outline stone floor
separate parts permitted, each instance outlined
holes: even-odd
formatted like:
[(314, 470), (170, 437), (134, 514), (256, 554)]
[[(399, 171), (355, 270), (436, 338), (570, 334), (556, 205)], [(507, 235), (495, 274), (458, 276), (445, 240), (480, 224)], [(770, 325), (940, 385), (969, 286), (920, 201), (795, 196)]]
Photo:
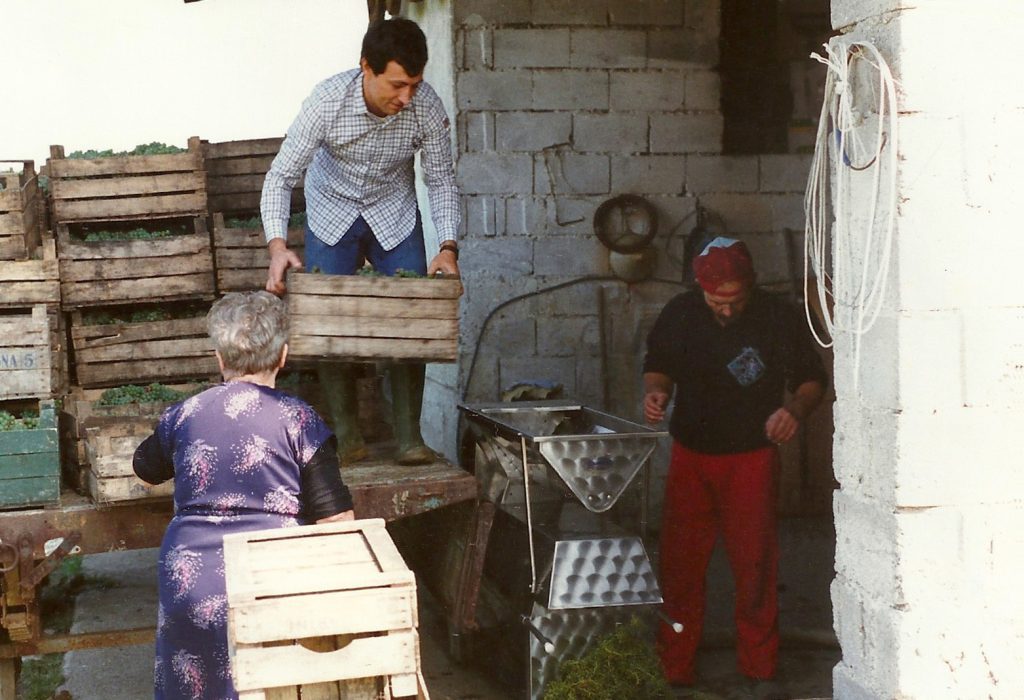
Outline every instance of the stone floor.
[[(834, 537), (828, 520), (784, 520), (781, 533), (780, 599), (783, 645), (780, 655), (780, 678), (795, 698), (831, 697), (831, 670), (840, 658), (838, 649), (829, 645), (831, 622), (829, 583), (833, 575)], [(138, 550), (85, 557), (84, 574), (96, 583), (87, 587), (76, 600), (73, 632), (145, 626), (156, 623), (156, 550)], [(151, 645), (71, 652), (64, 657), (65, 687), (75, 700), (138, 700), (152, 696), (151, 672), (153, 653)], [(705, 642), (699, 660), (700, 683), (695, 697), (705, 700), (739, 700), (745, 697), (742, 680), (735, 670), (731, 617), (733, 590), (728, 565), (719, 547), (709, 569), (709, 597)], [(455, 664), (447, 654), (447, 636), (441, 613), (428, 595), (421, 594), (422, 665), (433, 700), (501, 700), (515, 697), (513, 692), (499, 685), (485, 668)]]

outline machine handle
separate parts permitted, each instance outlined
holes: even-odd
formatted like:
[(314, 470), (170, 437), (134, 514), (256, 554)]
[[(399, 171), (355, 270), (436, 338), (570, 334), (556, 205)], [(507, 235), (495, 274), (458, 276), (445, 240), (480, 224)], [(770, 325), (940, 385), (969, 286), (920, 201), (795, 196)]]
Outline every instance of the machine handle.
[(522, 614), (521, 619), (522, 623), (526, 626), (534, 637), (543, 644), (544, 651), (548, 654), (552, 654), (555, 650), (555, 646), (553, 642), (542, 633), (532, 622), (528, 616)]
[(684, 628), (684, 625), (672, 619), (659, 608), (656, 611), (657, 616), (677, 634), (681, 634)]

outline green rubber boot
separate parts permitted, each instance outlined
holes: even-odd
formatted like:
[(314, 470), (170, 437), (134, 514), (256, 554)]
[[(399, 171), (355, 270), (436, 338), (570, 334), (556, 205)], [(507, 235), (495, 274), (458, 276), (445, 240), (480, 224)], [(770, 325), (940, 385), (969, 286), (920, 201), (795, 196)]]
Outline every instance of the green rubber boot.
[(401, 465), (420, 465), (434, 462), (435, 454), (424, 444), (420, 430), (420, 423), (425, 375), (425, 366), (421, 364), (393, 364), (388, 369), (390, 378), (392, 405), (393, 425), (396, 443), (396, 462)]
[(335, 434), (338, 441), (338, 455), (342, 464), (346, 465), (363, 459), (369, 455), (359, 429), (358, 420), (358, 399), (356, 382), (357, 370), (356, 366), (350, 363), (323, 362), (318, 364), (317, 369), (320, 384), (330, 410)]

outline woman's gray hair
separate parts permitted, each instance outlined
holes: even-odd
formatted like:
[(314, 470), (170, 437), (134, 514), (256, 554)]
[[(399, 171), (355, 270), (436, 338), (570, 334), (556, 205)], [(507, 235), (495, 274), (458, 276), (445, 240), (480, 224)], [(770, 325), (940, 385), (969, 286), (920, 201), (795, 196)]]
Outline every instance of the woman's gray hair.
[(274, 369), (280, 360), (282, 349), (287, 341), (289, 323), (286, 303), (271, 293), (264, 291), (229, 293), (213, 304), (207, 316), (208, 333), (223, 362), (225, 379)]

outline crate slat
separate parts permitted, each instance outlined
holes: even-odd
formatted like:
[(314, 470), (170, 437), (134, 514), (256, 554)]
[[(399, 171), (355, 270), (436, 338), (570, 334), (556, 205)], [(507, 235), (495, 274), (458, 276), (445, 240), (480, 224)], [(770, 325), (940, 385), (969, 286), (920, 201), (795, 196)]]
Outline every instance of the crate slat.
[(120, 156), (88, 159), (76, 158), (52, 157), (54, 147), (51, 146), (51, 157), (47, 161), (51, 181), (68, 178), (83, 178), (113, 176), (128, 174), (151, 174), (175, 172), (201, 171), (203, 162), (200, 152), (191, 150), (175, 154)]
[[(218, 292), (222, 294), (234, 291), (246, 291), (263, 288), (266, 282), (269, 263), (269, 256), (263, 228), (230, 228), (225, 225), (225, 216), (219, 212), (213, 215), (213, 243)], [(304, 237), (304, 228), (292, 227), (287, 231), (287, 243), (290, 248), (302, 256)]]
[(298, 359), (332, 358), (356, 361), (364, 361), (374, 359), (390, 359), (406, 361), (439, 362), (452, 362), (457, 352), (457, 340), (390, 339), (386, 338), (350, 338), (303, 336), (292, 336), (289, 342), (289, 356)]
[(288, 292), (303, 295), (317, 295), (407, 299), (418, 300), (456, 300), (462, 295), (462, 285), (458, 279), (445, 278), (431, 279), (421, 278), (377, 277), (354, 275), (336, 275), (300, 273), (288, 277)]
[(62, 318), (53, 308), (40, 304), (25, 312), (0, 316), (0, 400), (55, 397), (63, 393), (67, 385), (67, 350), (64, 344)]

